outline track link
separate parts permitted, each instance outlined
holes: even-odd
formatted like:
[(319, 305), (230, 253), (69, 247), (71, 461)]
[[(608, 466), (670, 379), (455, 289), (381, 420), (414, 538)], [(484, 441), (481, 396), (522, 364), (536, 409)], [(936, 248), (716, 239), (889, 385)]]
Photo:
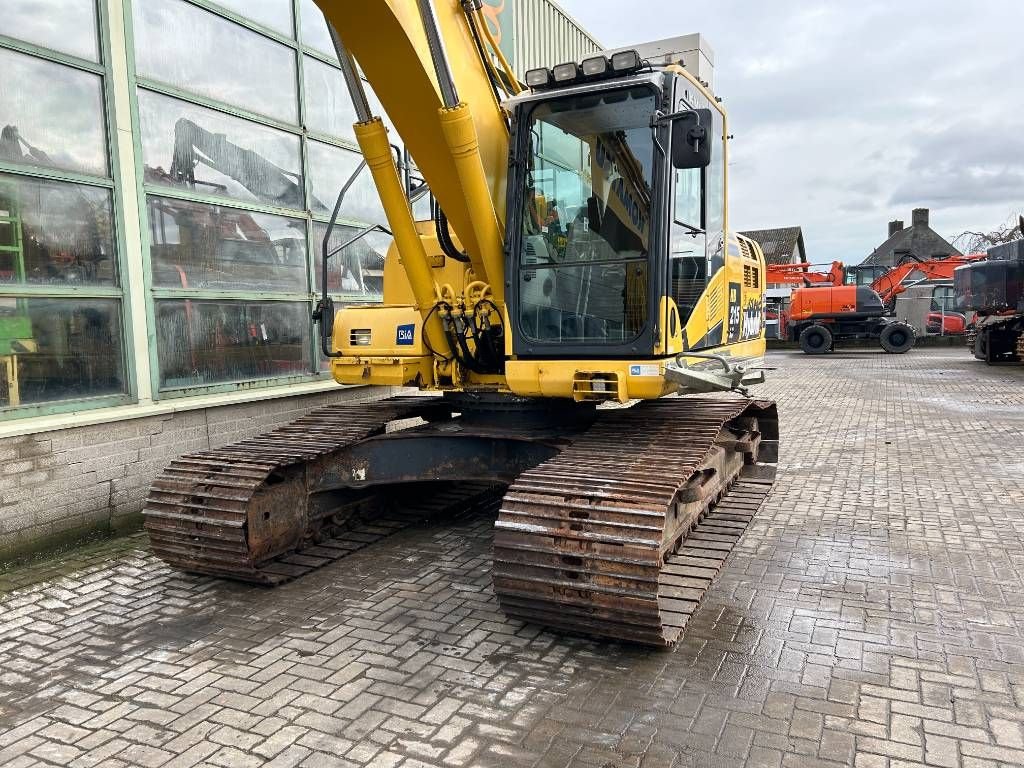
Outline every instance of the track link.
[[(389, 422), (429, 415), (440, 406), (439, 398), (407, 397), (360, 404), (342, 404), (318, 410), (277, 429), (217, 450), (190, 454), (173, 461), (152, 484), (143, 513), (153, 552), (173, 567), (187, 571), (271, 585), (282, 583), (376, 540), (406, 524), (401, 514), (379, 514), (376, 495), (370, 492), (324, 512), (309, 503), (309, 491), (318, 461), (350, 444), (385, 431)], [(370, 510), (375, 512), (373, 521), (365, 521)], [(471, 495), (480, 487), (465, 489)]]
[(777, 416), (774, 404), (734, 399), (695, 397), (658, 400), (606, 413), (561, 453), (519, 477), (504, 497), (495, 530), (493, 587), (505, 612), (515, 618), (568, 630), (661, 646), (674, 644), (734, 545), (771, 487), (777, 453)]
[[(709, 397), (671, 398), (604, 410), (587, 428), (573, 426), (544, 438), (561, 452), (521, 474), (502, 496), (497, 481), (432, 483), (426, 493), (414, 483), (335, 492), (319, 482), (360, 442), (386, 433), (393, 422), (420, 417), (430, 422), (453, 418), (453, 408), (441, 398), (413, 397), (328, 407), (265, 434), (216, 450), (187, 455), (173, 462), (152, 484), (144, 513), (153, 552), (177, 569), (271, 585), (294, 579), (421, 520), (458, 511), (499, 509), (494, 538), (494, 589), (504, 610), (513, 617), (566, 630), (660, 646), (673, 645), (770, 488), (777, 454), (777, 414), (773, 403)], [(503, 423), (496, 434), (521, 438), (533, 429), (516, 421)]]

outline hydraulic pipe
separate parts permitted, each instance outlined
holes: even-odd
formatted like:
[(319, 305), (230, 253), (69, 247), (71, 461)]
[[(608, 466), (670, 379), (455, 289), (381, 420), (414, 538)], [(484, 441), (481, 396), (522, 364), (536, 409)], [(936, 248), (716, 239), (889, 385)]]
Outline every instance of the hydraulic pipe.
[(356, 114), (358, 122), (366, 122), (372, 119), (373, 115), (362, 82), (350, 53), (345, 48), (336, 30), (332, 24), (327, 24), (331, 37)]
[[(522, 89), (513, 69), (495, 39), (485, 19), (481, 18), (479, 25), (490, 47), (497, 58), (499, 63), (508, 83), (512, 96), (522, 92)], [(475, 9), (477, 15), (481, 15), (481, 9), (478, 4)]]
[(470, 223), (481, 252), (470, 255), (477, 278), (489, 283), (495, 300), (499, 305), (504, 303), (504, 267), (503, 234), (498, 222), (480, 154), (479, 140), (470, 110), (466, 104), (460, 104), (455, 107), (441, 110), (440, 115), (441, 124), (471, 216)]
[(460, 102), (447, 56), (437, 17), (431, 0), (418, 0), (418, 5), (431, 57), (441, 94), (444, 106), (449, 108), (454, 107)]
[(496, 301), (502, 304), (504, 295), (503, 274), (503, 234), (499, 227), (480, 152), (480, 144), (470, 108), (459, 100), (432, 0), (418, 0), (418, 7), (443, 103), (439, 112), (441, 127), (451, 155), (469, 214), (471, 230), (479, 248), (479, 254), (470, 251), (469, 255), (476, 277), (490, 283)]
[(409, 279), (417, 304), (416, 308), (423, 319), (424, 334), (431, 349), (439, 351), (448, 349), (448, 343), (436, 312), (431, 312), (435, 306), (437, 291), (429, 260), (422, 240), (417, 230), (398, 170), (394, 162), (385, 125), (378, 116), (368, 121), (357, 123), (354, 127), (357, 140), (372, 174), (399, 253), (400, 261)]

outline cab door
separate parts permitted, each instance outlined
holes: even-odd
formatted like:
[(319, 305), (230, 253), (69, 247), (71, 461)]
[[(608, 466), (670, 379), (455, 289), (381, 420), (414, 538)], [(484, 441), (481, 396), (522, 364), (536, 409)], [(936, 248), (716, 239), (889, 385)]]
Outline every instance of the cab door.
[[(707, 277), (708, 299), (707, 304), (708, 346), (725, 343), (726, 329), (738, 321), (740, 311), (739, 295), (730, 296), (726, 265), (728, 243), (726, 236), (726, 191), (725, 178), (726, 158), (724, 121), (716, 106), (712, 104), (712, 135), (714, 143), (710, 164), (704, 171), (704, 198), (707, 239)], [(730, 318), (730, 312), (735, 313), (735, 318)], [(735, 309), (731, 300), (735, 298)]]

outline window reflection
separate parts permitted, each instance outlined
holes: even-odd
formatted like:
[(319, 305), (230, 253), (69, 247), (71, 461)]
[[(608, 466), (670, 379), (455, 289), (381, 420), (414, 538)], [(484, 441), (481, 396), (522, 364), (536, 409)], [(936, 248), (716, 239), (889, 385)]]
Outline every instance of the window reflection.
[(3, 24), (0, 33), (11, 37), (93, 61), (99, 61), (95, 0), (4, 0), (2, 11)]
[[(313, 198), (311, 208), (317, 213), (330, 214), (340, 190), (362, 161), (357, 153), (311, 140), (308, 144), (309, 169)], [(386, 219), (369, 168), (364, 167), (347, 193), (340, 214), (339, 218), (370, 223), (386, 224)]]
[(297, 123), (296, 59), (292, 50), (230, 21), (180, 0), (134, 0), (135, 20), (136, 64), (139, 75), (153, 78), (177, 87), (291, 123)]
[(71, 171), (100, 176), (108, 175), (101, 77), (97, 75), (4, 49), (0, 51), (0, 160), (11, 163)]
[(303, 293), (307, 290), (306, 221), (224, 207), (156, 197), (147, 200), (154, 285), (165, 288), (270, 291)]
[(654, 150), (648, 121), (656, 98), (646, 87), (635, 87), (597, 99), (590, 96), (570, 97), (534, 108), (523, 222), (523, 242), (519, 265), (520, 325), (529, 339), (573, 343), (623, 342), (638, 336), (647, 324), (649, 227)]
[(0, 297), (0, 380), (0, 408), (125, 393), (126, 389), (122, 342), (120, 301), (116, 299), (72, 299)]
[(164, 186), (187, 187), (198, 192), (296, 209), (303, 209), (303, 188), (299, 137), (158, 94), (139, 89), (139, 106), (146, 183)]
[(300, 0), (300, 18), (302, 43), (321, 52), (336, 60), (333, 44), (325, 17), (322, 12), (313, 0)]
[(303, 374), (311, 371), (309, 304), (282, 302), (221, 301), (190, 299), (156, 301), (156, 323), (161, 389), (206, 385)]
[(214, 0), (217, 4), (257, 23), (280, 32), (288, 36), (293, 36), (293, 28), (291, 8), (291, 0)]
[(686, 224), (695, 229), (702, 229), (703, 222), (702, 211), (702, 169), (697, 169), (675, 170), (675, 201), (674, 220), (679, 223)]
[(388, 130), (388, 140), (391, 145), (400, 147), (404, 146), (395, 125), (384, 109), (382, 104), (369, 84), (370, 83), (364, 82), (364, 87), (372, 114), (381, 118)]
[[(382, 298), (385, 257), (392, 241), (391, 235), (373, 231), (330, 258), (328, 273), (328, 292), (343, 295), (357, 300), (378, 301)], [(315, 282), (318, 292), (322, 285), (322, 265), (323, 243), (327, 230), (327, 224), (314, 223), (314, 240)], [(332, 233), (330, 248), (334, 249), (351, 239), (360, 229), (337, 225)]]
[(117, 285), (118, 279), (114, 242), (111, 194), (108, 190), (84, 185), (45, 181), (6, 175), (0, 177), (0, 284)]
[(353, 126), (357, 118), (341, 71), (310, 56), (304, 56), (304, 69), (307, 127), (311, 130), (355, 141)]

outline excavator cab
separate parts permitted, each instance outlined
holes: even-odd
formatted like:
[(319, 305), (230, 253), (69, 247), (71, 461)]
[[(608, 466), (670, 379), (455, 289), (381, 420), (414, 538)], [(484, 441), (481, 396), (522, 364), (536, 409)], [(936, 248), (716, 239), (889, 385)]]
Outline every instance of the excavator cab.
[[(511, 117), (506, 217), (506, 276), (513, 374), (538, 359), (598, 360), (643, 358), (644, 367), (665, 356), (722, 346), (726, 355), (757, 357), (759, 350), (727, 347), (752, 341), (763, 344), (763, 262), (755, 244), (726, 235), (725, 170), (727, 151), (724, 113), (710, 91), (679, 66), (654, 66), (641, 54), (642, 47), (526, 73), (529, 90), (503, 102)], [(558, 225), (540, 225), (530, 209), (531, 190), (559, 203)]]

